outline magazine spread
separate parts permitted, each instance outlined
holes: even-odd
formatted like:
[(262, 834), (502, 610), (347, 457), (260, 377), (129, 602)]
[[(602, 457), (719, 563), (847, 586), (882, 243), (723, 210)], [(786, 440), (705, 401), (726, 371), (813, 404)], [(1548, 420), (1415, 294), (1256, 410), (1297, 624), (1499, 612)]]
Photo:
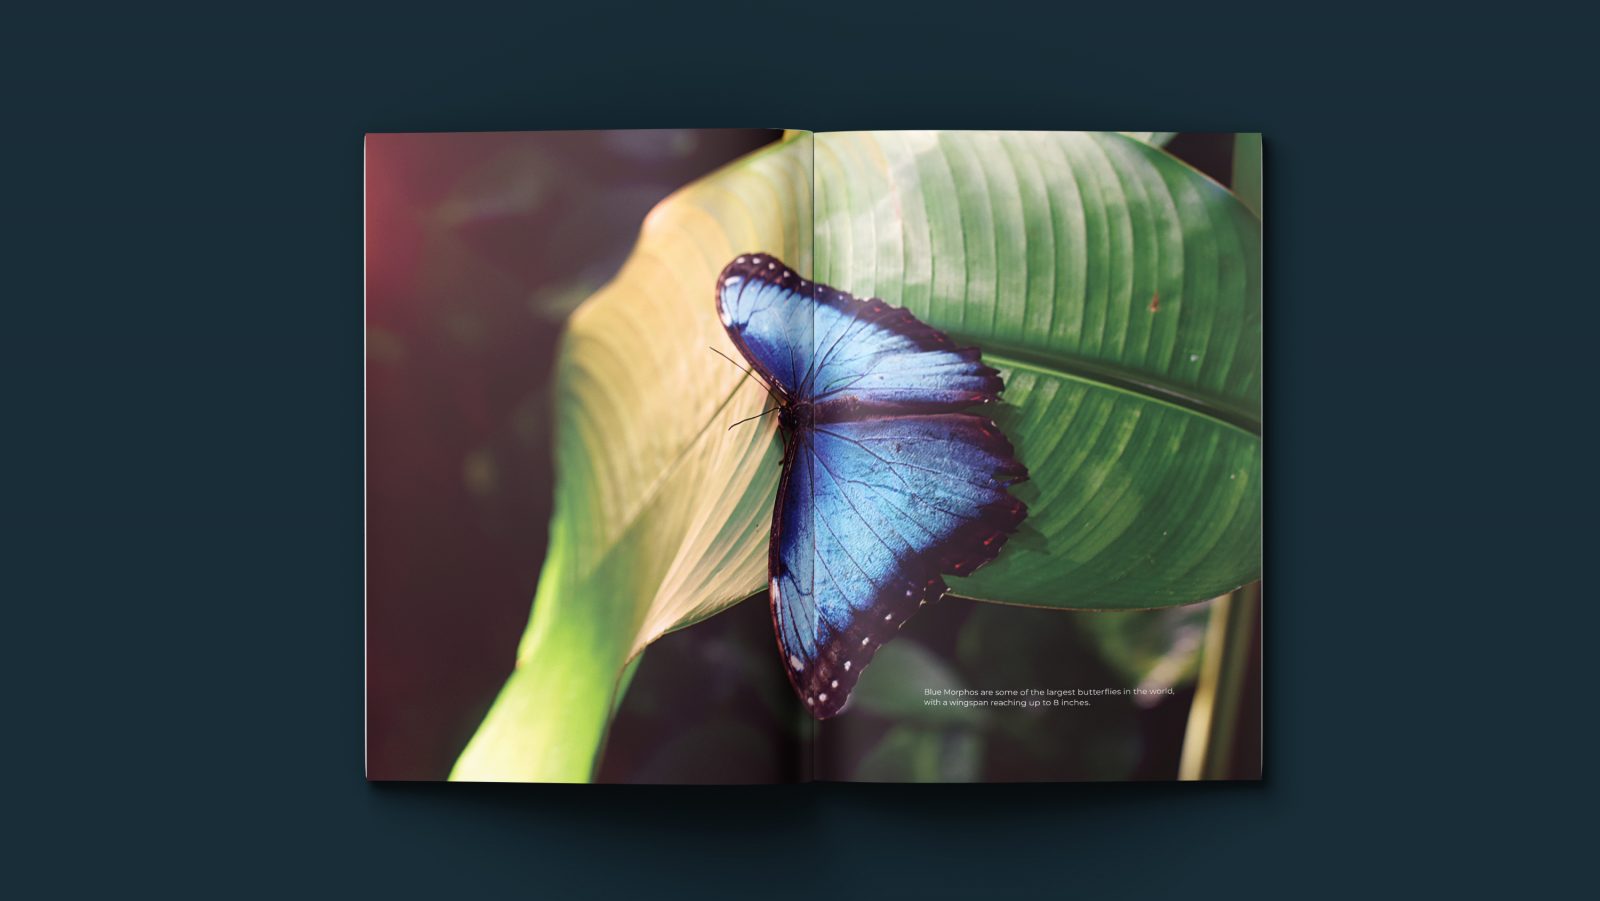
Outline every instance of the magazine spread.
[(1261, 775), (1262, 315), (1260, 135), (1138, 132), (826, 131), (682, 130), (368, 135), (366, 142), (367, 768), (368, 779), (622, 783), (891, 782), (1254, 779)]

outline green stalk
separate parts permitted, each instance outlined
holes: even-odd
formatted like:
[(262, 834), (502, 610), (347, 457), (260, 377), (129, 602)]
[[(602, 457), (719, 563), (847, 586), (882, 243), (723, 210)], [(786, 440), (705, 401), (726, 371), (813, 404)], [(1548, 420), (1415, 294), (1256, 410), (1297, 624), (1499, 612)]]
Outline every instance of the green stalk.
[[(1259, 605), (1259, 581), (1215, 601), (1213, 608), (1180, 762), (1179, 779), (1188, 780), (1227, 778), (1237, 727), (1238, 712), (1251, 656), (1251, 644), (1256, 639)], [(1231, 182), (1233, 193), (1260, 217), (1263, 197), (1262, 136), (1258, 133), (1236, 134)]]
[(1242, 133), (1236, 135), (1232, 175), (1232, 190), (1259, 218), (1262, 213), (1263, 188), (1262, 179), (1262, 137), (1260, 133)]
[(1256, 638), (1259, 604), (1259, 583), (1253, 583), (1214, 602), (1206, 637), (1194, 700), (1192, 704), (1179, 767), (1179, 778), (1186, 781), (1228, 778), (1238, 723), (1238, 717), (1252, 657), (1251, 647)]
[(531, 620), (519, 650), (516, 667), (450, 774), (451, 781), (508, 782), (586, 782), (592, 779), (613, 713), (632, 673), (632, 628), (618, 628), (610, 618), (592, 615), (597, 608), (616, 606), (616, 586), (603, 584), (587, 592), (568, 578), (561, 530), (556, 530), (536, 594)]

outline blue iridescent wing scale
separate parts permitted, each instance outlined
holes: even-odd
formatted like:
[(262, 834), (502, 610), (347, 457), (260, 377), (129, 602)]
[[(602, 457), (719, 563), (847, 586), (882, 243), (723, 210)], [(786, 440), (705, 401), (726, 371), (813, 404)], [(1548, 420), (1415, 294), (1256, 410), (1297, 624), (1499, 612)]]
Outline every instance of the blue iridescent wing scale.
[(735, 345), (769, 385), (794, 399), (854, 408), (876, 408), (895, 413), (948, 410), (997, 401), (1003, 386), (997, 371), (982, 364), (977, 348), (956, 348), (947, 336), (919, 321), (910, 312), (877, 299), (860, 300), (845, 292), (806, 280), (772, 256), (748, 253), (735, 259), (719, 276), (717, 295), (718, 314)]
[(1028, 476), (1008, 441), (991, 419), (960, 410), (998, 401), (1003, 382), (973, 348), (956, 348), (947, 336), (879, 299), (863, 300), (802, 278), (770, 255), (746, 254), (729, 265), (718, 279), (717, 309), (733, 342), (780, 399), (785, 447), (769, 547), (769, 596), (780, 653), (795, 689), (815, 717), (838, 714), (874, 653), (918, 608), (946, 593), (945, 574), (967, 575), (995, 556), (1026, 515), (1026, 507), (1006, 490)]
[(771, 256), (751, 254), (738, 257), (724, 269), (718, 280), (716, 300), (718, 314), (733, 343), (765, 382), (782, 396), (799, 397), (812, 359), (814, 318), (811, 300), (816, 287)]
[(965, 412), (882, 417), (816, 424), (812, 430), (798, 430), (791, 443), (789, 468), (780, 492), (770, 564), (772, 610), (787, 671), (807, 708), (820, 719), (839, 712), (871, 657), (919, 608), (946, 593), (945, 574), (966, 575), (993, 558), (1026, 515), (1026, 507), (1005, 489), (1026, 476), (1008, 441), (988, 419)]
[(917, 320), (910, 312), (877, 299), (862, 300), (824, 286), (816, 286), (817, 310), (813, 332), (813, 360), (806, 385), (808, 395), (815, 403), (900, 413), (922, 410), (947, 410), (998, 401), (1003, 384), (996, 370), (982, 364), (977, 348), (956, 348), (947, 336)]

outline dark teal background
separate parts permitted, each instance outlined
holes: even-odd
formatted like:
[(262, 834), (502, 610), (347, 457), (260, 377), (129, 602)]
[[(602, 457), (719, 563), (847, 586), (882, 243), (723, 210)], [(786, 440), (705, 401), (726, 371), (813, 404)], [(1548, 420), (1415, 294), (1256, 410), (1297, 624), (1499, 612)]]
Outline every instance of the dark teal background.
[[(1592, 719), (1592, 585), (1576, 571), (1594, 545), (1583, 406), (1560, 392), (1593, 384), (1592, 145), (1580, 141), (1580, 27), (1532, 31), (1533, 6), (1510, 18), (1409, 18), (1396, 7), (1238, 11), (975, 5), (749, 7), (695, 13), (521, 8), (509, 17), (445, 5), (423, 13), (77, 9), (50, 20), (18, 14), (8, 26), (6, 365), (12, 402), (6, 657), (13, 878), (58, 891), (166, 886), (229, 893), (474, 896), (1121, 897), (1439, 894), (1456, 887), (1536, 893), (1576, 849), (1578, 832), (1541, 829), (1569, 807), (1593, 752), (1568, 732)], [(367, 784), (362, 777), (362, 135), (369, 131), (621, 127), (1257, 129), (1266, 132), (1267, 334), (1266, 778), (1261, 783), (723, 789)]]

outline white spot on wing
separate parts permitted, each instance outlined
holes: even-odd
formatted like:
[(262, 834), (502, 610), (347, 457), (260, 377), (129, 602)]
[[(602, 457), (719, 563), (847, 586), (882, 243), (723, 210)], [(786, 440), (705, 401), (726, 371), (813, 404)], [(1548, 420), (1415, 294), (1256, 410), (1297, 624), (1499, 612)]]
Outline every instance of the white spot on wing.
[(725, 279), (724, 284), (726, 286), (732, 286), (742, 281), (742, 277), (735, 276)]
[(789, 664), (797, 671), (804, 669), (803, 661), (796, 655), (791, 654), (789, 658)]

